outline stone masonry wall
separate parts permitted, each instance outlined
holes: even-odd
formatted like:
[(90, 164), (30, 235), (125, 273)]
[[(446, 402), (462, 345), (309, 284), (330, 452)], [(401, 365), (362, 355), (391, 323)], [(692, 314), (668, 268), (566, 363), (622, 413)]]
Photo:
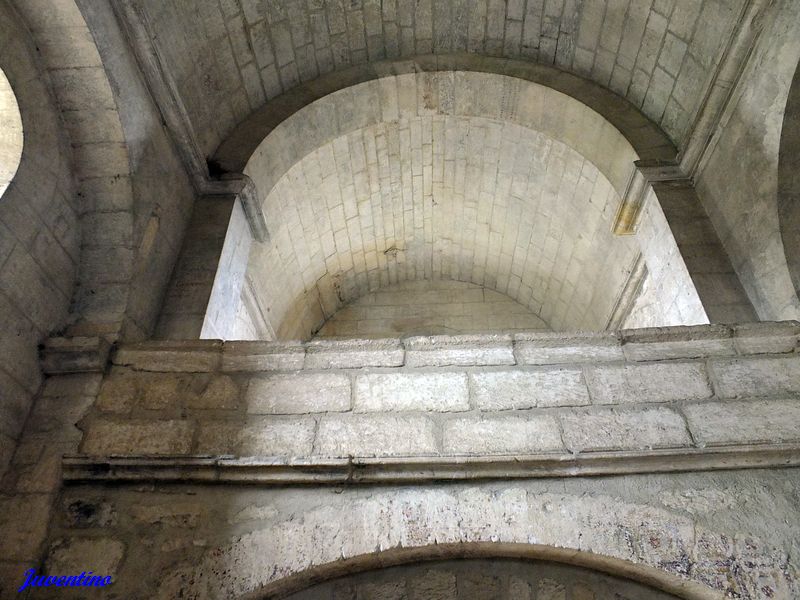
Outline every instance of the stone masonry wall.
[(736, 326), (713, 326), (567, 336), (552, 333), (375, 340), (321, 341), (288, 345), (254, 342), (155, 342), (119, 348), (97, 401), (79, 425), (85, 433), (80, 451), (88, 455), (214, 455), (300, 457), (356, 457), (492, 455), (681, 449), (800, 441), (800, 357), (797, 353), (797, 324)]
[(0, 4), (0, 66), (7, 77), (16, 96), (22, 117), (24, 144), (21, 162), (13, 180), (0, 199), (0, 329), (0, 357), (0, 473), (4, 472), (42, 379), (38, 362), (37, 345), (54, 330), (65, 324), (80, 256), (81, 230), (79, 219), (81, 209), (72, 174), (72, 150), (52, 92), (50, 79), (41, 65), (37, 50), (28, 38), (28, 29), (9, 3), (3, 0)]
[[(730, 327), (712, 326), (599, 334), (532, 334), (293, 344), (250, 342), (155, 342), (119, 347), (107, 375), (100, 375), (106, 359), (70, 363), (86, 373), (50, 375), (0, 490), (0, 597), (14, 597), (22, 575), (30, 567), (52, 574), (92, 569), (114, 576), (115, 586), (97, 597), (156, 598), (269, 597), (302, 589), (291, 576), (379, 553), (417, 551), (414, 560), (474, 556), (557, 560), (618, 574), (634, 573), (682, 598), (795, 599), (800, 591), (797, 559), (791, 548), (799, 536), (798, 475), (797, 464), (800, 323), (758, 324)], [(50, 369), (70, 367), (47, 356)]]

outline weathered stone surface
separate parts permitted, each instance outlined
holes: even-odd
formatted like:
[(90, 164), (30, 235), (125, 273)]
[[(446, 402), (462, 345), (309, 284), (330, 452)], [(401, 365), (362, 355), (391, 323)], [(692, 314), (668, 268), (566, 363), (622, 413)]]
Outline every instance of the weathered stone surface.
[(138, 389), (135, 374), (126, 370), (117, 372), (112, 370), (112, 374), (104, 379), (95, 406), (100, 411), (115, 413), (129, 413), (135, 404), (138, 397)]
[(0, 496), (0, 537), (3, 541), (3, 556), (4, 560), (35, 561), (40, 559), (40, 545), (44, 541), (50, 515), (50, 507), (52, 500), (52, 496), (47, 494), (19, 494), (12, 497)]
[(762, 396), (792, 392), (800, 392), (800, 353), (788, 356), (756, 358), (743, 358), (727, 360), (714, 360), (709, 363), (713, 375), (713, 379), (717, 395), (724, 398), (732, 398), (748, 396)]
[(786, 399), (784, 400), (752, 400), (737, 402), (714, 402), (688, 405), (683, 409), (695, 440), (699, 443), (711, 445), (746, 443), (775, 443), (800, 441), (800, 400)]
[(127, 366), (135, 370), (159, 372), (206, 372), (219, 370), (222, 360), (222, 342), (209, 340), (201, 341), (165, 342), (152, 341), (144, 343), (121, 346), (113, 355), (112, 360), (115, 365)]
[(798, 346), (798, 339), (800, 335), (800, 324), (796, 320), (786, 322), (762, 322), (734, 325), (734, 344), (738, 352), (743, 355), (749, 354), (786, 353), (794, 351)]
[(616, 404), (658, 402), (681, 400), (703, 399), (712, 396), (712, 391), (706, 377), (704, 366), (699, 363), (665, 362), (661, 363), (634, 365), (629, 364), (600, 366), (586, 368), (585, 374), (593, 404)]
[(267, 342), (236, 341), (224, 343), (222, 358), (222, 369), (226, 371), (256, 371), (293, 370), (302, 369), (305, 358), (305, 347), (299, 343), (283, 343)]
[(144, 421), (114, 421), (103, 419), (95, 419), (86, 424), (85, 434), (80, 450), (87, 454), (100, 456), (122, 454), (144, 455), (151, 454), (187, 454), (191, 449), (194, 426), (192, 422), (184, 420)]
[(525, 417), (499, 416), (479, 416), (468, 418), (446, 419), (443, 424), (443, 452), (462, 455), (505, 454), (532, 454), (563, 449), (559, 424), (555, 416), (542, 416)]
[(646, 408), (638, 410), (609, 409), (601, 410), (576, 410), (560, 416), (564, 432), (564, 442), (572, 452), (680, 447), (691, 445), (691, 441), (682, 418), (672, 410), (664, 408)]
[(469, 409), (469, 397), (466, 373), (372, 373), (357, 376), (353, 409), (357, 412), (406, 411), (434, 411), (438, 412), (461, 411)]
[(402, 344), (396, 338), (387, 340), (341, 340), (337, 341), (317, 340), (310, 342), (307, 346), (304, 366), (308, 369), (340, 369), (370, 367), (395, 367), (403, 365), (405, 353)]
[(409, 582), (409, 588), (414, 597), (424, 598), (439, 599), (443, 600), (457, 597), (456, 581), (456, 577), (453, 573), (441, 570), (432, 569), (427, 571), (421, 576), (412, 578)]
[(724, 325), (705, 325), (686, 327), (663, 327), (628, 330), (620, 332), (625, 357), (630, 360), (659, 360), (679, 358), (690, 358), (707, 356), (734, 355), (735, 351), (730, 328)]
[(149, 526), (188, 528), (195, 528), (205, 514), (204, 506), (199, 503), (175, 502), (167, 505), (153, 504), (136, 504), (131, 507), (131, 516), (134, 520)]
[(268, 456), (306, 456), (311, 455), (316, 425), (314, 419), (280, 418), (250, 418), (246, 423), (236, 422), (210, 422), (201, 424), (195, 449), (195, 453), (209, 455)]
[(91, 570), (97, 575), (114, 577), (117, 573), (117, 569), (123, 558), (125, 548), (123, 544), (117, 540), (108, 538), (83, 538), (73, 537), (58, 540), (51, 546), (46, 562), (46, 572), (54, 574), (79, 574)]
[(407, 338), (404, 342), (406, 350), (406, 365), (412, 367), (439, 366), (473, 366), (514, 365), (515, 361), (512, 348), (512, 339), (510, 335), (463, 335), (459, 336), (423, 336)]
[(110, 350), (110, 345), (105, 339), (97, 337), (75, 337), (73, 338), (50, 338), (45, 342), (42, 353), (42, 369), (44, 373), (52, 375), (57, 374), (92, 372), (103, 372), (107, 363)]
[(514, 339), (514, 351), (518, 364), (543, 365), (565, 363), (621, 360), (623, 356), (618, 335), (609, 333), (585, 333), (564, 335), (560, 333), (545, 332), (530, 334), (515, 334)]
[(199, 394), (191, 394), (186, 397), (185, 404), (187, 408), (198, 409), (229, 410), (233, 410), (238, 408), (240, 403), (240, 389), (236, 382), (229, 376), (218, 376), (213, 378), (203, 392)]
[(493, 371), (469, 374), (470, 384), (477, 407), (482, 410), (526, 409), (535, 407), (578, 406), (590, 404), (590, 400), (583, 374), (580, 369), (551, 369), (543, 370)]
[(349, 376), (339, 373), (308, 373), (303, 372), (296, 374), (285, 374), (254, 378), (250, 381), (246, 395), (247, 411), (253, 414), (298, 414), (322, 412), (337, 412), (349, 410), (351, 402), (351, 381)]
[(434, 454), (438, 451), (433, 421), (424, 416), (366, 415), (326, 416), (320, 419), (315, 446), (315, 454), (334, 457), (363, 456), (408, 456)]
[(101, 528), (115, 525), (117, 521), (118, 515), (113, 505), (107, 501), (91, 499), (87, 499), (67, 500), (63, 502), (63, 516), (65, 523), (69, 526), (77, 529), (97, 527)]

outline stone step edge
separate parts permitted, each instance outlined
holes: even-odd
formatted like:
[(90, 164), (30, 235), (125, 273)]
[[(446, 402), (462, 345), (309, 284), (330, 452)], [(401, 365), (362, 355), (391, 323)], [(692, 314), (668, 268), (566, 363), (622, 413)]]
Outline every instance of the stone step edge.
[(373, 457), (330, 458), (324, 457), (292, 458), (271, 457), (147, 456), (121, 456), (99, 457), (83, 455), (66, 455), (62, 461), (62, 479), (68, 483), (113, 482), (155, 482), (193, 484), (219, 483), (251, 485), (319, 485), (413, 483), (491, 479), (526, 479), (556, 477), (577, 477), (766, 468), (790, 468), (800, 466), (800, 444), (764, 444), (652, 450), (575, 453), (559, 452), (530, 455)]

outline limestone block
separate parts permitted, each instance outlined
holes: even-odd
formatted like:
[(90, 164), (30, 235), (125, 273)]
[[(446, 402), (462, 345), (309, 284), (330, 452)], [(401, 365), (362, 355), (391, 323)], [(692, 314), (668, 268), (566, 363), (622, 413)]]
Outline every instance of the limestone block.
[(117, 540), (108, 538), (87, 538), (71, 537), (69, 538), (56, 540), (50, 548), (46, 562), (45, 573), (64, 575), (78, 574), (91, 570), (96, 575), (115, 577), (118, 567), (123, 558), (125, 549), (123, 543)]
[(339, 373), (313, 373), (301, 372), (297, 374), (284, 374), (253, 378), (249, 384), (246, 395), (247, 411), (252, 414), (296, 414), (346, 411), (350, 409), (351, 401), (351, 382), (349, 376)]
[(514, 339), (514, 348), (517, 364), (545, 365), (549, 364), (622, 360), (623, 356), (619, 340), (616, 334), (610, 333), (580, 333), (568, 335), (562, 333), (543, 332), (530, 334), (515, 334)]
[(800, 338), (800, 324), (796, 320), (786, 322), (763, 322), (742, 324), (734, 326), (734, 343), (737, 351), (742, 354), (784, 353), (793, 352), (798, 346), (798, 338)]
[(181, 342), (171, 341), (158, 342), (154, 341), (137, 344), (122, 346), (115, 353), (112, 360), (115, 365), (126, 366), (142, 371), (165, 372), (205, 372), (217, 370), (221, 366), (222, 342), (210, 340), (204, 341), (185, 341)]
[(304, 365), (306, 369), (333, 369), (375, 367), (392, 367), (401, 366), (404, 361), (404, 350), (399, 340), (395, 339), (387, 340), (341, 340), (337, 341), (317, 340), (308, 343)]
[(469, 401), (467, 375), (463, 373), (372, 373), (357, 376), (353, 408), (357, 412), (404, 411), (434, 411), (439, 412), (462, 411), (469, 409)]
[(434, 424), (429, 418), (422, 416), (371, 415), (342, 415), (321, 418), (315, 446), (315, 454), (332, 457), (365, 456), (407, 456), (437, 454), (437, 448)]
[(627, 330), (620, 332), (626, 359), (637, 361), (646, 360), (662, 360), (666, 359), (734, 355), (735, 351), (730, 328), (724, 325), (704, 325), (687, 327), (662, 327)]
[(305, 357), (305, 347), (298, 342), (294, 343), (283, 343), (240, 341), (238, 342), (226, 342), (223, 347), (222, 360), (222, 369), (226, 371), (261, 371), (284, 370), (296, 370), (302, 368)]
[(537, 407), (570, 406), (581, 406), (591, 403), (582, 371), (578, 369), (549, 369), (547, 370), (521, 370), (493, 371), (477, 373), (470, 373), (469, 378), (477, 408), (484, 410), (526, 409)]
[(117, 370), (116, 368), (103, 380), (98, 397), (95, 403), (95, 408), (101, 411), (115, 413), (125, 413), (130, 412), (134, 405), (138, 396), (137, 378), (135, 374), (127, 370)]
[(473, 366), (496, 365), (514, 365), (515, 361), (513, 353), (511, 335), (462, 335), (460, 336), (426, 336), (412, 337), (405, 340), (406, 354), (406, 365), (410, 367), (439, 366)]
[(240, 392), (238, 384), (229, 376), (217, 376), (212, 379), (202, 393), (188, 395), (185, 402), (187, 408), (198, 409), (229, 410), (233, 410), (239, 408)]
[(113, 421), (106, 419), (95, 419), (86, 424), (84, 437), (81, 447), (83, 453), (100, 456), (129, 454), (133, 455), (188, 454), (191, 448), (194, 423), (184, 420), (138, 421)]
[(408, 597), (406, 591), (406, 586), (404, 581), (397, 582), (375, 583), (364, 583), (359, 586), (357, 592), (357, 598), (368, 598), (372, 600), (404, 600)]
[(598, 410), (574, 410), (560, 416), (566, 445), (572, 452), (624, 450), (681, 447), (689, 446), (691, 442), (683, 420), (675, 411), (665, 408), (648, 408), (637, 410), (608, 409)]
[(280, 418), (250, 418), (247, 422), (204, 422), (200, 424), (197, 444), (195, 450), (197, 454), (212, 455), (265, 456), (282, 456), (289, 457), (309, 455), (312, 451), (315, 423), (314, 419)]
[(684, 409), (691, 431), (698, 443), (710, 445), (794, 442), (800, 441), (800, 400), (785, 399), (764, 401), (753, 400), (734, 402), (716, 402), (687, 405)]
[(593, 404), (615, 404), (657, 402), (700, 399), (712, 396), (712, 391), (706, 377), (704, 366), (700, 363), (674, 362), (644, 364), (608, 365), (587, 368), (585, 374)]
[(162, 410), (180, 408), (187, 404), (191, 404), (209, 380), (209, 374), (195, 374), (191, 375), (166, 373), (142, 373), (137, 378), (136, 382), (139, 390), (137, 406), (149, 410)]
[(500, 416), (461, 418), (445, 420), (443, 424), (443, 452), (450, 454), (477, 455), (486, 454), (533, 454), (563, 449), (559, 425), (555, 417), (542, 415), (533, 417)]
[(709, 362), (717, 395), (724, 398), (731, 398), (747, 396), (763, 396), (788, 392), (800, 392), (800, 354), (794, 354), (786, 356), (763, 358), (742, 358), (726, 360), (715, 360)]

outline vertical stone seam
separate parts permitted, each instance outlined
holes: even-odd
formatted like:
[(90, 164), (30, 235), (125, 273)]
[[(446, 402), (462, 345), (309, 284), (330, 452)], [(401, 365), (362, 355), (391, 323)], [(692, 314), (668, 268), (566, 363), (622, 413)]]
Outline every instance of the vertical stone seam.
[(685, 401), (680, 403), (673, 403), (672, 407), (682, 420), (690, 441), (691, 446), (698, 448), (704, 447), (704, 445), (699, 443), (696, 439), (694, 434), (690, 426), (689, 421), (683, 409), (686, 403)]

